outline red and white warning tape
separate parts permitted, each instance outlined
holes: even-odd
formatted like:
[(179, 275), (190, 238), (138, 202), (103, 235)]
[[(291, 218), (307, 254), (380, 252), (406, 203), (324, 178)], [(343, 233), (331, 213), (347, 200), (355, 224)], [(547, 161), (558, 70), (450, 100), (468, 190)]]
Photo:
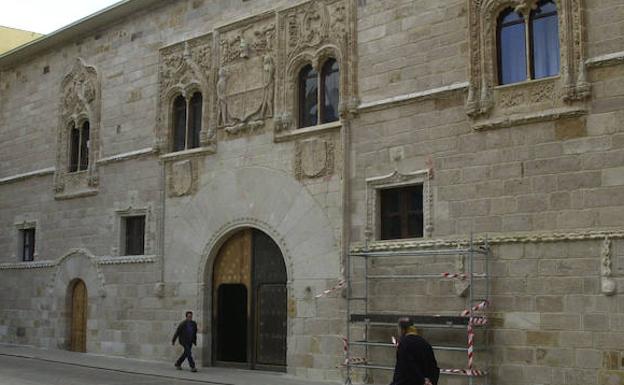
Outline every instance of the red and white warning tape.
[(354, 365), (364, 365), (368, 363), (366, 358), (362, 357), (351, 357), (350, 359), (346, 358), (345, 359), (342, 365), (345, 366), (349, 364)]
[(442, 373), (453, 374), (462, 374), (468, 376), (482, 376), (487, 375), (487, 372), (482, 370), (468, 369), (440, 369), (441, 374)]
[(469, 322), (467, 327), (468, 341), (468, 347), (467, 351), (468, 359), (468, 369), (472, 370), (473, 366), (474, 352), (474, 332), (472, 324)]
[(475, 326), (482, 326), (487, 324), (489, 322), (488, 321), (487, 317), (483, 316), (474, 316), (469, 318), (469, 323)]
[(443, 274), (442, 272), (442, 277), (452, 279), (457, 279), (464, 280), (467, 278), (467, 274), (463, 273), (454, 273), (444, 272)]
[(329, 289), (325, 290), (320, 294), (316, 295), (315, 298), (319, 298), (327, 295), (335, 291), (343, 288), (346, 286), (346, 282), (344, 279), (340, 279), (337, 284), (333, 287)]
[(363, 357), (348, 357), (349, 342), (347, 338), (343, 336), (344, 337), (341, 337), (343, 344), (344, 362), (340, 365), (342, 366), (346, 366), (350, 364), (353, 365), (358, 365), (367, 364), (367, 359)]
[(485, 300), (475, 305), (470, 309), (468, 309), (464, 310), (461, 314), (461, 316), (468, 316), (472, 313), (471, 312), (484, 310), (484, 309), (488, 307), (489, 303), (489, 301)]
[(468, 344), (467, 348), (468, 364), (468, 370), (472, 371), (474, 360), (474, 339), (475, 335), (473, 326), (481, 326), (486, 325), (488, 321), (486, 316), (472, 316), (472, 312), (481, 311), (489, 306), (489, 301), (485, 300), (473, 306), (472, 308), (464, 310), (461, 315), (465, 317), (470, 316), (467, 327)]

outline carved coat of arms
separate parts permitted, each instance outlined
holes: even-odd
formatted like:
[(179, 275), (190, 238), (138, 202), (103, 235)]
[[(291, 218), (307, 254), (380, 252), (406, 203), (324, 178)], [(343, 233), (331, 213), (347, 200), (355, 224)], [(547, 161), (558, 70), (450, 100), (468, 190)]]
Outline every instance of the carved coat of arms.
[(193, 174), (192, 165), (190, 160), (185, 160), (183, 161), (176, 162), (171, 165), (170, 178), (170, 196), (182, 196), (191, 193), (193, 185)]
[(237, 29), (224, 32), (219, 44), (220, 48), (221, 65), (218, 71), (217, 82), (217, 125), (224, 128), (229, 133), (234, 134), (244, 130), (254, 129), (263, 126), (265, 119), (273, 116), (273, 110), (275, 82), (275, 64), (274, 53), (275, 23), (265, 21), (247, 25)]
[(301, 141), (297, 144), (296, 153), (295, 173), (298, 179), (319, 177), (332, 174), (334, 165), (334, 142), (315, 138)]

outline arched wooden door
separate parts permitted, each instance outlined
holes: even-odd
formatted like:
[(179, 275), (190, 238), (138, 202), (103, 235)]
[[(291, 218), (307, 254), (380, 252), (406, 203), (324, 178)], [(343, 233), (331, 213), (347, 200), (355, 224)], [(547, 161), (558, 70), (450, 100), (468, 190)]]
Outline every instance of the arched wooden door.
[(70, 341), (70, 350), (77, 352), (86, 352), (86, 337), (87, 315), (87, 291), (85, 283), (81, 280), (76, 280), (71, 289), (71, 318)]
[(233, 235), (221, 248), (215, 261), (213, 272), (213, 351), (214, 363), (218, 365), (239, 366), (256, 369), (285, 371), (286, 367), (287, 299), (286, 281), (287, 277), (284, 261), (280, 249), (268, 235), (255, 229), (245, 229)]

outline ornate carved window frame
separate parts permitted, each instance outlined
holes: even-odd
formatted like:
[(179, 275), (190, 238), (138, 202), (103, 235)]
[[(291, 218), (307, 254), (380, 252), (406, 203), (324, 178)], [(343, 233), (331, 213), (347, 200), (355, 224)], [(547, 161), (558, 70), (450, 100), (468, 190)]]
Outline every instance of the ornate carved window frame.
[(562, 117), (576, 116), (588, 113), (584, 102), (591, 95), (591, 89), (587, 79), (583, 8), (583, 0), (553, 0), (557, 6), (559, 22), (560, 54), (560, 75), (558, 76), (506, 85), (498, 85), (497, 53), (497, 23), (499, 14), (508, 7), (522, 10), (526, 13), (535, 7), (539, 0), (468, 0), (470, 16), (470, 84), (465, 110), (472, 120), (473, 128), (478, 129), (496, 128), (532, 122), (558, 119)]
[[(99, 186), (99, 176), (96, 161), (99, 157), (100, 137), (101, 91), (100, 80), (96, 67), (86, 65), (83, 59), (77, 58), (68, 74), (64, 77), (61, 83), (61, 98), (59, 108), (59, 120), (57, 132), (57, 145), (56, 168), (54, 178), (55, 199), (66, 199), (97, 194)], [(69, 172), (70, 132), (72, 125), (80, 128), (85, 121), (89, 121), (89, 143), (88, 166), (86, 170)]]
[[(278, 72), (277, 83), (276, 114), (274, 118), (274, 141), (290, 140), (322, 131), (340, 128), (343, 121), (355, 115), (358, 106), (357, 95), (355, 31), (356, 9), (355, 1), (341, 0), (328, 1), (312, 0), (278, 12), (279, 38), (280, 45), (278, 67), (284, 70)], [(309, 63), (319, 73), (324, 62), (332, 57), (338, 62), (340, 82), (339, 90), (340, 96), (339, 113), (340, 117), (339, 121), (298, 129), (298, 81), (300, 70)]]
[[(154, 148), (164, 160), (183, 157), (188, 153), (195, 156), (199, 153), (215, 153), (216, 137), (210, 115), (212, 100), (211, 84), (212, 78), (212, 54), (213, 34), (209, 33), (199, 37), (165, 47), (160, 50), (159, 67), (159, 92), (158, 109)], [(173, 103), (176, 97), (183, 96), (188, 102), (196, 91), (202, 94), (202, 112), (200, 136), (200, 147), (174, 152), (172, 151), (173, 137)]]
[(383, 189), (409, 186), (421, 184), (423, 187), (423, 239), (431, 238), (433, 233), (432, 212), (432, 193), (431, 184), (432, 174), (429, 168), (408, 173), (401, 173), (395, 170), (394, 172), (383, 176), (366, 178), (366, 197), (367, 219), (366, 236), (367, 240), (375, 242), (404, 242), (406, 239), (388, 240), (380, 240), (380, 216), (379, 191)]
[[(114, 215), (114, 229), (115, 239), (117, 239), (117, 246), (112, 247), (111, 252), (112, 256), (125, 257), (127, 256), (123, 252), (125, 248), (125, 242), (124, 221), (126, 217), (141, 216), (145, 216), (144, 243), (144, 255), (155, 255), (155, 250), (156, 230), (153, 221), (153, 216), (151, 206), (143, 206), (135, 207), (131, 205), (127, 207), (115, 210)], [(136, 256), (128, 256), (131, 257), (138, 257)]]

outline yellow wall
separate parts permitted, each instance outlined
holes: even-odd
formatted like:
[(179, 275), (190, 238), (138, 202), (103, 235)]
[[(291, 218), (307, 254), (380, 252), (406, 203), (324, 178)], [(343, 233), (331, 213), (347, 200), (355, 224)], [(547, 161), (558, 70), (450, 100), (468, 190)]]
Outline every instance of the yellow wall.
[(1, 54), (23, 44), (36, 39), (43, 35), (38, 33), (5, 27), (0, 26), (0, 54)]

